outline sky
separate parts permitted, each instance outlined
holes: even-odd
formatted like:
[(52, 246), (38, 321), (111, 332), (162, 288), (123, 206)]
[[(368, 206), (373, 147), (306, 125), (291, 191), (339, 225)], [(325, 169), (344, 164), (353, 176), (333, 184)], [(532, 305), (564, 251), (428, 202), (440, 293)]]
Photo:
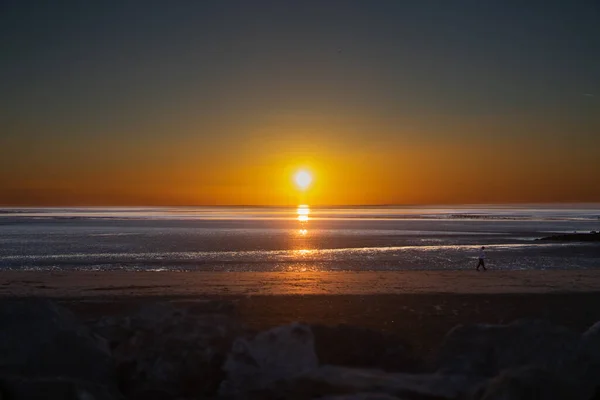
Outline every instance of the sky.
[[(0, 205), (33, 206), (100, 205), (289, 205), (302, 201), (312, 204), (413, 204), (539, 202), (600, 202), (600, 3), (596, 1), (431, 0), (177, 1), (60, 1), (3, 0), (0, 9)], [(302, 194), (293, 184), (292, 176), (299, 168), (312, 172), (313, 184)]]

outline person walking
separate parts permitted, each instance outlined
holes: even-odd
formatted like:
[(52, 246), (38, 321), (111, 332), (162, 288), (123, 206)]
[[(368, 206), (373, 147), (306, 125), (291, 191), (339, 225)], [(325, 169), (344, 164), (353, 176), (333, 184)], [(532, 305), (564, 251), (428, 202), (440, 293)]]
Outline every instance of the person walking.
[(485, 272), (487, 270), (485, 266), (485, 256), (486, 258), (485, 252), (485, 248), (483, 245), (480, 250), (477, 267), (477, 271), (479, 271), (479, 268), (482, 267)]

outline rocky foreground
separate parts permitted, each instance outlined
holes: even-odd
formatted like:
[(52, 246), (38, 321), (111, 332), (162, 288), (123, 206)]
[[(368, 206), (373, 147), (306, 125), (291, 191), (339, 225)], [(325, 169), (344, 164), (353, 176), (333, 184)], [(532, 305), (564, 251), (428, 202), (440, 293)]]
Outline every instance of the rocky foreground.
[[(233, 304), (210, 300), (197, 303), (193, 309), (174, 306), (168, 302), (148, 304), (135, 311), (116, 316), (79, 320), (68, 310), (48, 300), (2, 300), (0, 304), (0, 399), (76, 399), (80, 400), (155, 399), (361, 399), (366, 400), (479, 399), (483, 400), (556, 399), (600, 399), (600, 322), (582, 334), (541, 320), (520, 320), (504, 325), (460, 325), (448, 332), (432, 360), (423, 360), (415, 356), (408, 345), (393, 335), (360, 327), (292, 324), (261, 332), (247, 330), (227, 311)], [(315, 346), (316, 341), (328, 346)]]

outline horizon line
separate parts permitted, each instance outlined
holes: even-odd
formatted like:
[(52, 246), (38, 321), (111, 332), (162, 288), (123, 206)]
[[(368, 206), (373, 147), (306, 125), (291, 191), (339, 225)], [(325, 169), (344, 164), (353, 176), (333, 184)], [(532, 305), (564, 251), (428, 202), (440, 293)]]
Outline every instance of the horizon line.
[[(567, 201), (555, 202), (496, 202), (466, 203), (384, 203), (362, 204), (307, 204), (308, 206), (316, 208), (355, 207), (429, 207), (476, 206), (503, 206), (566, 205), (595, 205), (600, 206), (600, 201)], [(134, 208), (138, 207), (143, 208), (181, 208), (202, 207), (261, 208), (296, 208), (301, 204), (280, 204), (276, 205), (258, 204), (186, 204), (182, 205), (164, 204), (160, 205), (156, 204), (152, 205), (146, 204), (99, 205), (81, 204), (59, 205), (28, 205), (6, 204), (0, 204), (0, 208)]]

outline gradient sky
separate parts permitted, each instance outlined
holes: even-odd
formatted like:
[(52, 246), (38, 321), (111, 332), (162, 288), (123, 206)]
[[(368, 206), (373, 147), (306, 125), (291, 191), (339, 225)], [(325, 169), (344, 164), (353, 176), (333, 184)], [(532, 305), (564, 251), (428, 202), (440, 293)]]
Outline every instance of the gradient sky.
[(600, 3), (596, 1), (429, 0), (205, 1), (0, 1), (0, 205), (122, 205), (295, 204), (299, 200), (290, 177), (301, 166), (315, 174), (314, 185), (304, 197), (312, 204), (384, 204), (600, 201)]

